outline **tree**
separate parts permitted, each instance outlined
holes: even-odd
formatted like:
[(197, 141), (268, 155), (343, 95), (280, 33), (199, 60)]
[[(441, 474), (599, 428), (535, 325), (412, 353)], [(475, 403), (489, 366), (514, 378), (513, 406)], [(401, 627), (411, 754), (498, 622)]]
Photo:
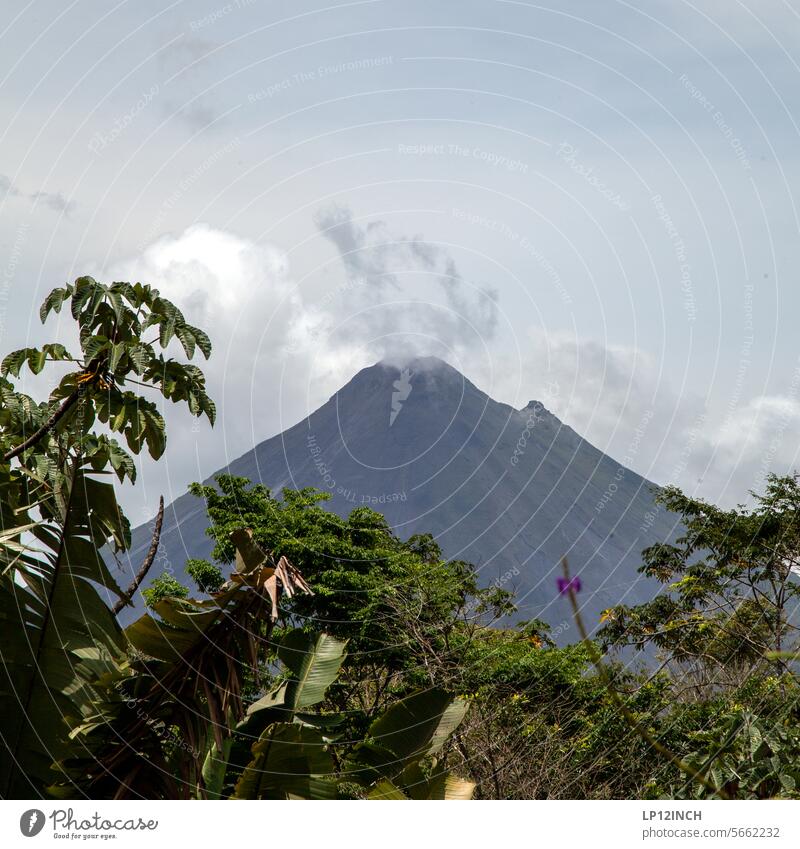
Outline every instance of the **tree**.
[[(659, 492), (658, 500), (681, 518), (685, 531), (675, 545), (658, 544), (643, 551), (643, 564), (639, 571), (662, 582), (666, 590), (652, 601), (635, 607), (617, 606), (604, 613), (606, 623), (599, 634), (607, 646), (655, 646), (670, 660), (710, 673), (713, 680), (720, 673), (740, 678), (764, 663), (768, 652), (782, 653), (798, 631), (789, 614), (792, 600), (798, 597), (800, 586), (795, 571), (800, 568), (800, 483), (797, 476), (769, 476), (764, 493), (754, 494), (755, 506), (726, 510), (687, 496), (674, 487)], [(783, 669), (783, 660), (772, 661)]]
[[(296, 597), (285, 605), (289, 625), (323, 629), (348, 645), (348, 652), (320, 707), (329, 715), (343, 716), (339, 732), (346, 740), (369, 737), (371, 724), (394, 703), (424, 689), (442, 691), (467, 700), (471, 709), (453, 735), (442, 762), (470, 778), (482, 798), (570, 797), (570, 793), (602, 796), (636, 795), (659, 763), (626, 734), (626, 725), (613, 710), (601, 684), (592, 675), (588, 655), (581, 645), (556, 649), (539, 619), (510, 626), (514, 608), (509, 590), (495, 586), (481, 587), (475, 567), (462, 561), (447, 561), (431, 536), (419, 533), (404, 542), (395, 536), (381, 515), (362, 507), (342, 518), (323, 509), (326, 495), (312, 489), (283, 491), (281, 498), (244, 479), (221, 474), (213, 487), (193, 484), (190, 490), (206, 501), (215, 558), (223, 564), (233, 555), (227, 536), (241, 526), (251, 527), (259, 544), (296, 562), (314, 590), (314, 596)], [(643, 690), (636, 703), (653, 706), (664, 686), (659, 681)], [(587, 729), (591, 729), (592, 746), (586, 744)]]
[(457, 693), (457, 669), (472, 636), (514, 610), (509, 591), (496, 587), (481, 588), (473, 565), (460, 561), (447, 561), (430, 535), (416, 535), (404, 542), (392, 532), (383, 516), (365, 507), (355, 508), (345, 519), (323, 509), (327, 494), (312, 489), (284, 490), (281, 498), (274, 497), (266, 487), (229, 475), (219, 475), (214, 486), (191, 485), (190, 490), (205, 501), (211, 524), (207, 532), (216, 543), (212, 556), (222, 564), (230, 561), (234, 553), (229, 540), (232, 532), (247, 526), (261, 548), (283, 555), (297, 565), (314, 589), (314, 596), (295, 597), (285, 606), (290, 625), (311, 626), (348, 642), (349, 650), (343, 671), (327, 695), (329, 708), (349, 712), (357, 726), (349, 729), (355, 735), (364, 735), (370, 722), (394, 700), (422, 687), (441, 687)]
[[(0, 797), (27, 797), (38, 795), (57, 778), (50, 766), (69, 751), (68, 726), (92, 710), (95, 683), (124, 663), (125, 643), (108, 602), (115, 597), (124, 604), (129, 600), (107, 568), (99, 551), (109, 541), (118, 552), (130, 545), (130, 526), (118, 505), (109, 476), (135, 481), (133, 456), (146, 447), (153, 458), (162, 456), (166, 442), (164, 422), (154, 402), (140, 393), (149, 387), (174, 402), (186, 402), (194, 416), (204, 415), (213, 423), (215, 412), (200, 369), (157, 352), (176, 338), (189, 360), (198, 349), (208, 358), (212, 346), (204, 332), (187, 323), (178, 308), (149, 286), (125, 283), (102, 284), (83, 276), (74, 283), (52, 291), (40, 309), (43, 322), (67, 302), (78, 328), (80, 353), (73, 356), (60, 342), (16, 351), (4, 358), (0, 372), (0, 566), (0, 615), (4, 636), (0, 682), (0, 714), (3, 718), (0, 757)], [(47, 401), (39, 402), (16, 390), (12, 381), (26, 365), (34, 375), (60, 364), (64, 372)], [(95, 431), (97, 422), (126, 438), (128, 452), (110, 435)], [(145, 339), (147, 329), (154, 330), (154, 339)]]

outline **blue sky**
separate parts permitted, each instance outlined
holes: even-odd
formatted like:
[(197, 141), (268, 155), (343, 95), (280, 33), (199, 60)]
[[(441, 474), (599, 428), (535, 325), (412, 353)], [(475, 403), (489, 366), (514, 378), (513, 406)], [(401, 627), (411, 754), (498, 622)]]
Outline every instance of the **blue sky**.
[(783, 0), (678, 2), (365, 2), (339, 3), (213, 2), (34, 2), (16, 7), (0, 29), (0, 94), (5, 121), (0, 133), (0, 248), (4, 351), (45, 338), (34, 309), (51, 287), (83, 273), (154, 282), (207, 325), (217, 349), (209, 380), (223, 412), (214, 435), (168, 409), (173, 438), (166, 464), (142, 467), (142, 488), (127, 502), (145, 517), (163, 490), (169, 497), (321, 404), (361, 366), (405, 352), (442, 354), (493, 397), (519, 406), (543, 396), (554, 412), (605, 450), (657, 481), (672, 481), (724, 504), (742, 500), (768, 469), (785, 472), (795, 466), (800, 407), (796, 336), (798, 240), (800, 9)]

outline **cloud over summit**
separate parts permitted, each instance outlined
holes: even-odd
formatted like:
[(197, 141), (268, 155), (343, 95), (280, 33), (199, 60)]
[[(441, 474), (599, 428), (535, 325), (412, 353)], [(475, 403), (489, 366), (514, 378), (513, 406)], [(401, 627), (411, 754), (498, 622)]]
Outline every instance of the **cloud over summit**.
[(334, 205), (316, 212), (315, 222), (321, 234), (335, 247), (348, 279), (353, 284), (346, 300), (347, 310), (338, 310), (339, 327), (349, 333), (354, 329), (376, 355), (394, 357), (433, 354), (458, 358), (467, 348), (487, 345), (495, 336), (498, 325), (498, 294), (496, 289), (478, 285), (464, 278), (447, 247), (426, 240), (420, 235), (408, 236), (394, 233), (382, 219), (360, 223), (348, 208)]

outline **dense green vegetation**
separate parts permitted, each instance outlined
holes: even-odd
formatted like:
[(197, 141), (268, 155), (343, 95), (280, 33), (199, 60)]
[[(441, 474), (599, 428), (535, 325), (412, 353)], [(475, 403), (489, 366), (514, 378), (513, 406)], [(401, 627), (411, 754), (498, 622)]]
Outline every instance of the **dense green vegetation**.
[[(798, 687), (783, 651), (777, 657), (770, 651), (793, 641), (787, 601), (796, 591), (788, 569), (798, 490), (796, 478), (774, 479), (753, 510), (718, 511), (667, 489), (661, 497), (666, 506), (683, 514), (687, 536), (677, 547), (644, 551), (642, 571), (662, 576), (668, 592), (648, 606), (610, 609), (596, 645), (612, 650), (617, 646), (648, 647), (659, 668), (604, 660), (614, 693), (599, 675), (586, 645), (554, 646), (543, 622), (513, 622), (513, 598), (504, 589), (480, 587), (474, 567), (464, 562), (446, 562), (431, 537), (397, 540), (380, 515), (361, 507), (344, 519), (324, 511), (325, 494), (313, 491), (287, 492), (275, 499), (263, 486), (221, 475), (215, 487), (192, 486), (193, 493), (206, 500), (217, 561), (224, 563), (232, 557), (229, 534), (246, 526), (263, 547), (282, 552), (299, 564), (316, 594), (288, 600), (284, 607), (287, 627), (320, 628), (350, 643), (338, 682), (328, 690), (324, 709), (351, 714), (347, 734), (363, 734), (363, 723), (393, 701), (421, 687), (438, 687), (467, 700), (470, 708), (447, 750), (447, 763), (458, 773), (473, 780), (479, 798), (628, 798), (714, 794), (655, 750), (640, 733), (644, 727), (667, 749), (703, 775), (726, 796), (794, 796), (798, 754), (793, 729), (798, 727)], [(763, 781), (742, 787), (737, 784), (737, 768), (764, 775)], [(742, 608), (763, 604), (763, 614), (746, 625)], [(635, 720), (633, 724), (620, 712), (614, 696), (622, 698)], [(783, 598), (780, 615), (767, 599)], [(712, 510), (716, 525), (705, 518)]]
[[(158, 575), (144, 594), (149, 612), (123, 630), (114, 615), (136, 595), (156, 553), (160, 520), (149, 553), (131, 586), (121, 589), (100, 555), (105, 544), (124, 551), (130, 544), (129, 524), (119, 508), (109, 478), (135, 480), (133, 456), (146, 447), (155, 459), (165, 451), (165, 424), (147, 388), (214, 421), (201, 370), (186, 361), (211, 351), (206, 335), (149, 286), (79, 280), (47, 297), (41, 319), (68, 304), (79, 329), (80, 353), (73, 356), (59, 343), (12, 353), (3, 361), (0, 379), (0, 561), (0, 615), (4, 636), (0, 674), (0, 797), (189, 798), (487, 798), (800, 797), (800, 720), (794, 663), (800, 485), (795, 477), (771, 478), (752, 509), (721, 510), (667, 488), (659, 496), (665, 507), (682, 515), (685, 534), (675, 545), (658, 545), (642, 553), (642, 571), (665, 585), (656, 600), (636, 608), (611, 607), (596, 638), (558, 648), (541, 620), (518, 621), (511, 593), (496, 586), (484, 587), (471, 563), (446, 560), (430, 535), (398, 539), (380, 514), (361, 506), (344, 519), (325, 510), (326, 495), (311, 489), (275, 493), (244, 479), (221, 475), (214, 486), (191, 485), (208, 512), (214, 562), (188, 561), (185, 571), (197, 587), (193, 595), (171, 574)], [(25, 366), (36, 376), (46, 368), (62, 372), (47, 401), (38, 404), (13, 384)], [(576, 581), (564, 589), (575, 602)]]

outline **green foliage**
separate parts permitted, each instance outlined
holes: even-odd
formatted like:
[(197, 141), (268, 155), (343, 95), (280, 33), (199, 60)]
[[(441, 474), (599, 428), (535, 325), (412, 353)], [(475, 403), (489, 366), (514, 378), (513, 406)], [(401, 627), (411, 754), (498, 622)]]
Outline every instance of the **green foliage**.
[(18, 378), (21, 368), (26, 363), (33, 374), (39, 374), (48, 361), (61, 361), (73, 359), (64, 346), (58, 343), (44, 344), (41, 349), (27, 348), (16, 351), (6, 356), (0, 366), (0, 371), (3, 375), (10, 374)]
[(782, 652), (794, 638), (797, 629), (787, 614), (792, 601), (800, 595), (800, 586), (791, 569), (800, 565), (800, 482), (797, 476), (771, 477), (751, 510), (741, 507), (726, 511), (685, 495), (675, 488), (663, 489), (657, 500), (681, 517), (685, 532), (675, 545), (659, 544), (644, 550), (641, 572), (664, 583), (666, 590), (649, 603), (635, 607), (619, 606), (606, 611), (601, 637), (607, 645), (632, 645), (640, 649), (650, 644), (679, 661), (732, 668), (749, 667), (763, 659), (768, 651)]
[[(154, 343), (165, 345), (178, 330), (186, 337), (184, 352), (191, 354), (191, 337), (207, 356), (210, 350), (204, 333), (187, 326), (178, 309), (148, 285), (117, 283), (106, 286), (84, 277), (50, 293), (41, 309), (42, 321), (68, 303), (79, 332), (80, 353), (72, 354), (58, 342), (14, 352), (4, 358), (0, 367), (0, 612), (4, 632), (3, 663), (0, 672), (0, 716), (4, 716), (3, 746), (0, 750), (0, 797), (30, 799), (64, 776), (62, 765), (74, 749), (69, 730), (83, 717), (93, 715), (104, 685), (126, 668), (126, 641), (107, 603), (123, 594), (99, 553), (109, 542), (117, 552), (130, 545), (130, 528), (107, 478), (114, 474), (120, 481), (136, 479), (133, 457), (146, 446), (152, 457), (162, 456), (166, 439), (163, 420), (154, 402), (137, 390), (151, 388), (165, 397), (186, 402), (194, 414), (215, 417), (200, 370), (156, 354)], [(25, 367), (38, 376), (50, 365), (57, 369), (56, 386), (43, 403), (16, 390), (13, 382)], [(127, 452), (113, 437), (93, 431), (98, 422), (125, 436)], [(151, 326), (159, 336), (151, 342), (143, 337)]]
[(188, 589), (184, 586), (171, 575), (167, 573), (163, 573), (154, 579), (150, 587), (146, 589), (142, 592), (147, 607), (155, 608), (159, 602), (168, 597), (179, 598), (186, 598), (189, 593)]
[[(231, 562), (234, 553), (228, 539), (232, 531), (248, 526), (261, 547), (287, 557), (313, 585), (315, 595), (294, 599), (284, 608), (294, 625), (310, 621), (333, 636), (350, 641), (351, 652), (348, 664), (354, 675), (370, 674), (354, 665), (368, 663), (372, 671), (385, 670), (389, 675), (418, 666), (419, 654), (409, 646), (410, 634), (404, 627), (412, 616), (420, 643), (418, 651), (446, 653), (462, 624), (487, 624), (513, 612), (510, 593), (496, 587), (480, 588), (474, 567), (462, 561), (446, 561), (430, 535), (419, 535), (404, 542), (393, 534), (383, 516), (365, 507), (354, 509), (346, 519), (322, 509), (327, 495), (312, 489), (284, 490), (281, 499), (274, 498), (266, 487), (229, 475), (219, 475), (215, 486), (190, 485), (190, 492), (205, 500), (211, 526), (207, 532), (215, 541), (214, 557), (224, 563)], [(407, 685), (414, 688), (425, 682), (419, 676)]]
[[(800, 730), (795, 722), (788, 724), (774, 718), (765, 720), (746, 710), (741, 709), (725, 715), (713, 728), (692, 733), (692, 741), (700, 747), (688, 755), (687, 761), (733, 798), (757, 799), (778, 798), (800, 799)], [(672, 789), (675, 798), (702, 798), (708, 794), (703, 785), (689, 782), (684, 775), (682, 783)]]
[[(279, 646), (278, 655), (287, 665), (288, 679), (253, 705), (238, 730), (241, 735), (261, 731), (252, 747), (250, 762), (240, 771), (233, 797), (239, 799), (332, 799), (340, 795), (344, 788), (358, 788), (358, 794), (367, 798), (470, 798), (473, 785), (456, 777), (430, 759), (437, 755), (463, 719), (468, 705), (438, 690), (419, 691), (395, 703), (370, 725), (367, 738), (353, 746), (344, 742), (335, 758), (334, 753), (344, 717), (335, 714), (299, 712), (319, 704), (333, 683), (344, 660), (345, 644), (325, 634), (310, 634), (297, 630), (288, 633)], [(343, 762), (342, 770), (337, 770), (336, 762)], [(430, 767), (430, 776), (423, 770)]]
[(213, 593), (219, 591), (223, 584), (225, 579), (219, 567), (204, 560), (194, 559), (189, 559), (186, 565), (186, 572), (194, 581), (200, 592), (207, 593)]
[(98, 680), (92, 707), (73, 723), (70, 749), (59, 762), (62, 780), (50, 790), (60, 797), (87, 796), (91, 798), (174, 798), (203, 797), (220, 792), (226, 776), (223, 761), (233, 750), (235, 726), (244, 716), (243, 693), (247, 678), (271, 657), (272, 609), (282, 592), (308, 591), (303, 579), (293, 570), (276, 561), (269, 553), (253, 551), (249, 534), (237, 534), (233, 544), (239, 546), (238, 568), (214, 596), (205, 600), (165, 595), (155, 602), (153, 610), (127, 627), (120, 637), (127, 643), (127, 659)]
[[(41, 308), (43, 322), (51, 311), (59, 312), (68, 300), (79, 331), (81, 355), (73, 356), (57, 343), (15, 351), (3, 360), (0, 375), (18, 377), (25, 363), (35, 375), (41, 372), (47, 362), (66, 362), (78, 367), (64, 374), (47, 403), (36, 405), (29, 399), (9, 391), (3, 401), (9, 412), (3, 416), (0, 444), (11, 448), (48, 419), (63, 401), (79, 394), (81, 400), (46, 437), (51, 449), (61, 439), (73, 445), (88, 436), (96, 420), (124, 436), (131, 451), (138, 454), (145, 444), (153, 458), (162, 456), (166, 442), (163, 418), (153, 402), (127, 387), (128, 383), (157, 389), (163, 397), (176, 402), (186, 402), (192, 415), (206, 415), (213, 425), (215, 406), (206, 393), (203, 373), (193, 365), (185, 364), (156, 352), (156, 344), (165, 349), (173, 338), (178, 338), (189, 360), (198, 348), (207, 359), (212, 348), (204, 332), (187, 324), (180, 310), (148, 285), (118, 282), (106, 286), (89, 277), (80, 277), (71, 285), (52, 291)], [(153, 340), (144, 338), (151, 327), (157, 332)], [(114, 471), (131, 468), (120, 460)]]

